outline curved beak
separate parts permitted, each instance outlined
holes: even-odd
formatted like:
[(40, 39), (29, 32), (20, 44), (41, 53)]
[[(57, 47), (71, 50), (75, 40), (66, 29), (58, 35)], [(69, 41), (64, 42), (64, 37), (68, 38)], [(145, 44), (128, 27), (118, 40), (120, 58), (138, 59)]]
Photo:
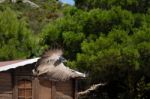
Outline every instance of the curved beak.
[(64, 62), (68, 62), (67, 61), (64, 57), (60, 56), (59, 60), (64, 63)]

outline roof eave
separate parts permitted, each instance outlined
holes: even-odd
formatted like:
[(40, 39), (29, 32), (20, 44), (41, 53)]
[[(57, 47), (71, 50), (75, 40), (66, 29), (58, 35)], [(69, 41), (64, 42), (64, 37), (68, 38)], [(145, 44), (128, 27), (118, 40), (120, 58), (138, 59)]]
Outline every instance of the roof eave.
[(6, 65), (2, 67), (0, 67), (0, 72), (9, 70), (10, 69), (11, 69), (24, 66), (30, 64), (37, 62), (37, 60), (40, 58), (34, 58), (32, 59), (27, 59), (27, 60), (16, 63), (8, 65)]

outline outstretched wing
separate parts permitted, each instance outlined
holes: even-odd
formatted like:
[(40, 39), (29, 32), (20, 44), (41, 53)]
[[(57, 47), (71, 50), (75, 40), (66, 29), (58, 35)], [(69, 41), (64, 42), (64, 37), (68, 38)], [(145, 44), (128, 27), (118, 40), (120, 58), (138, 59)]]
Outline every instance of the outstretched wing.
[(33, 74), (36, 75), (40, 75), (46, 73), (48, 68), (53, 67), (55, 62), (62, 56), (63, 52), (63, 51), (59, 49), (54, 49), (56, 50), (50, 50), (45, 52), (37, 62), (34, 71), (33, 69)]
[(67, 67), (63, 64), (64, 60), (64, 58), (62, 56), (63, 53), (62, 50), (52, 50), (45, 52), (42, 56), (38, 61), (36, 65), (36, 67), (33, 71), (33, 72), (36, 76), (40, 76), (40, 75), (45, 77), (45, 75), (48, 79), (55, 80), (59, 80), (63, 81), (67, 80), (71, 78), (81, 77), (85, 77), (85, 74), (78, 72)]
[(54, 49), (56, 50), (50, 50), (45, 52), (38, 61), (36, 65), (37, 66), (41, 65), (42, 64), (47, 64), (53, 62), (51, 61), (55, 61), (59, 59), (59, 57), (63, 55), (63, 51), (59, 49)]

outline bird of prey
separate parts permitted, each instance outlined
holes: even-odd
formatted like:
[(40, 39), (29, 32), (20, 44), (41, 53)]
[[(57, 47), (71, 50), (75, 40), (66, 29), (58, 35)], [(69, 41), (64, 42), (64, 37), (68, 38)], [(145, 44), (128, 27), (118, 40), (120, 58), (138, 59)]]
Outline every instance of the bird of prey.
[(71, 78), (81, 77), (85, 77), (85, 74), (79, 72), (71, 69), (65, 66), (64, 63), (65, 61), (66, 63), (66, 59), (62, 57), (63, 53), (63, 51), (59, 49), (53, 49), (55, 50), (50, 50), (44, 53), (40, 59), (38, 60), (34, 70), (33, 69), (33, 74), (37, 76), (39, 76), (43, 75), (49, 78), (49, 79), (60, 80), (67, 80)]

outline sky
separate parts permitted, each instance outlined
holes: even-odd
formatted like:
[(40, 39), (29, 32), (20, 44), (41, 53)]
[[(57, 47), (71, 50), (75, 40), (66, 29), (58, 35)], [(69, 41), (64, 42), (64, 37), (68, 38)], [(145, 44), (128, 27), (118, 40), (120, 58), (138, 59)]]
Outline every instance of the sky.
[(74, 5), (74, 0), (60, 0), (61, 2), (66, 3), (72, 5)]

